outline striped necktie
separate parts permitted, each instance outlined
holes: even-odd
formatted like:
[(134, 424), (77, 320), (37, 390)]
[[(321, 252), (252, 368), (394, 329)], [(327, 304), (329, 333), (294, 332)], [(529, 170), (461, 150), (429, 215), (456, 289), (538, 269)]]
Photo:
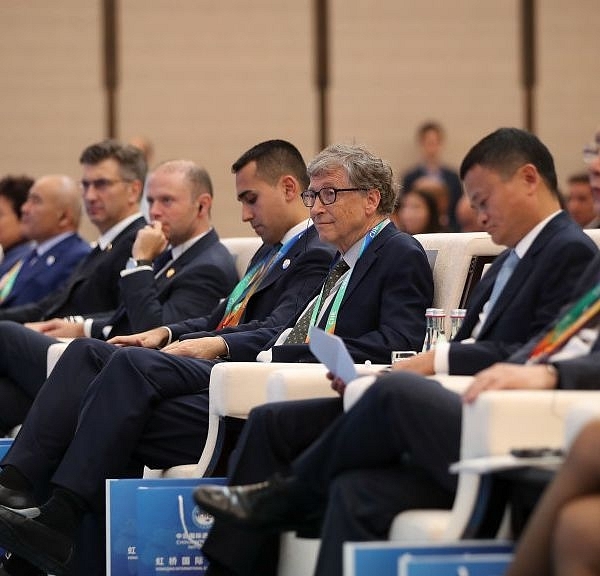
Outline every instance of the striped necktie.
[(300, 317), (286, 339), (284, 344), (300, 344), (305, 342), (307, 337), (310, 326), (310, 321), (317, 303), (319, 303), (319, 307), (317, 314), (336, 284), (349, 268), (348, 264), (341, 258), (332, 269), (325, 281), (320, 299), (316, 298), (305, 310)]
[[(264, 257), (261, 262), (250, 269), (230, 294), (225, 313), (217, 327), (217, 330), (227, 326), (237, 326), (241, 321), (244, 313), (249, 301), (262, 282), (269, 272), (276, 259), (283, 244), (277, 242)], [(237, 290), (239, 293), (236, 297)]]

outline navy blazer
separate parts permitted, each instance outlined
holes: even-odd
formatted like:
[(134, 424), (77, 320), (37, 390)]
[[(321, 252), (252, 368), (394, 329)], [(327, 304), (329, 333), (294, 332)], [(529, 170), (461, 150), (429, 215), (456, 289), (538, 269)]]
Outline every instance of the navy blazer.
[[(552, 362), (559, 372), (559, 389), (598, 389), (600, 385), (600, 337), (594, 344), (590, 354), (568, 360)], [(538, 335), (510, 356), (509, 362), (522, 364), (526, 362), (531, 352), (538, 342), (555, 323), (559, 321), (563, 314), (570, 306), (587, 292), (597, 285), (600, 280), (600, 252), (589, 264), (572, 292), (570, 301), (561, 310), (550, 324), (540, 331)]]
[[(54, 290), (58, 288), (66, 281), (77, 265), (91, 250), (89, 243), (85, 242), (78, 234), (73, 233), (54, 245), (40, 257), (24, 262), (15, 280), (10, 293), (1, 304), (2, 309), (38, 301)], [(29, 256), (33, 248), (31, 248), (25, 257)]]
[[(209, 317), (193, 319), (170, 326), (174, 338), (192, 338), (218, 334), (224, 338), (229, 348), (230, 359), (237, 361), (254, 361), (258, 353), (275, 334), (303, 309), (316, 289), (320, 287), (327, 274), (335, 250), (330, 246), (321, 242), (314, 226), (310, 226), (285, 255), (267, 274), (249, 300), (240, 324), (234, 327), (229, 327), (216, 331), (217, 326), (223, 317), (226, 305), (225, 301), (220, 304)], [(272, 248), (267, 245), (262, 245), (253, 257), (249, 265), (249, 269)]]
[(0, 278), (5, 274), (20, 260), (25, 257), (30, 253), (32, 246), (29, 241), (24, 241), (5, 250), (2, 260), (0, 263)]
[(21, 322), (27, 322), (71, 315), (87, 315), (116, 309), (120, 302), (119, 286), (120, 274), (131, 254), (131, 248), (138, 230), (147, 224), (141, 216), (124, 229), (105, 250), (94, 249), (82, 260), (64, 286), (56, 290), (38, 302), (0, 310), (0, 319)]
[[(486, 321), (475, 343), (469, 344), (450, 343), (450, 374), (473, 374), (495, 362), (504, 360), (514, 351), (547, 326), (554, 318), (564, 304), (569, 301), (572, 290), (583, 272), (598, 251), (595, 244), (565, 212), (561, 212), (544, 227), (515, 269)], [(455, 339), (459, 341), (468, 338), (477, 322), (483, 306), (489, 299), (497, 274), (509, 252), (505, 251), (499, 255), (474, 290), (468, 305), (466, 317)]]
[(120, 283), (122, 305), (108, 317), (94, 319), (92, 326), (92, 336), (104, 340), (103, 329), (107, 326), (112, 326), (108, 337), (123, 334), (137, 333), (192, 317), (210, 313), (230, 292), (238, 281), (237, 272), (233, 258), (227, 248), (220, 242), (216, 231), (210, 230), (207, 234), (198, 240), (179, 257), (156, 279), (153, 269), (140, 270), (122, 277)]
[[(411, 236), (396, 229), (393, 224), (388, 224), (373, 240), (355, 265), (350, 280), (339, 309), (334, 332), (342, 338), (355, 362), (389, 363), (392, 350), (421, 350), (425, 333), (425, 311), (431, 304), (433, 296), (433, 277), (425, 252), (420, 244)], [(316, 362), (306, 344), (274, 346), (273, 351), (273, 361), (299, 361)], [(322, 315), (321, 328), (326, 321), (328, 310)]]

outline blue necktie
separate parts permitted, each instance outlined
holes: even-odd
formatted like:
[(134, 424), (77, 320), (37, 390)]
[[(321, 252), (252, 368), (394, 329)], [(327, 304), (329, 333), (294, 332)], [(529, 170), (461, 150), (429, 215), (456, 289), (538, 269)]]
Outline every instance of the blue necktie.
[(487, 314), (488, 318), (499, 297), (517, 265), (520, 259), (514, 250), (511, 250), (504, 262), (496, 278), (492, 292), (488, 301)]

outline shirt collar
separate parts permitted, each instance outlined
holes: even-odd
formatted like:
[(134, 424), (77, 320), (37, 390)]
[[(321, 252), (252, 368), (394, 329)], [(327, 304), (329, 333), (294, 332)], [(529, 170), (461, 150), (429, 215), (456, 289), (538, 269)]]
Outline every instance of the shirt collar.
[(143, 216), (141, 212), (138, 212), (128, 217), (127, 217), (116, 224), (99, 237), (97, 241), (97, 245), (104, 251), (120, 233), (132, 223), (139, 218)]
[(518, 257), (522, 259), (544, 227), (554, 218), (563, 211), (558, 210), (540, 222), (525, 235), (516, 245), (514, 249)]
[(52, 248), (66, 238), (74, 235), (74, 232), (66, 232), (55, 236), (41, 243), (34, 243), (33, 246), (36, 249), (38, 256), (42, 256)]
[(285, 244), (289, 240), (300, 233), (308, 228), (313, 224), (311, 219), (309, 218), (302, 221), (295, 225), (285, 233), (281, 240), (281, 244)]
[(171, 248), (172, 255), (172, 259), (174, 260), (181, 256), (184, 252), (190, 248), (198, 241), (206, 235), (212, 230), (212, 227), (206, 231), (196, 236), (177, 246)]

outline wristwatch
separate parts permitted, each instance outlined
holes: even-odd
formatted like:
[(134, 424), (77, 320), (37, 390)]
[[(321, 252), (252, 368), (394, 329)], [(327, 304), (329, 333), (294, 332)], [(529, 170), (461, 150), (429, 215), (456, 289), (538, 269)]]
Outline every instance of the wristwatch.
[(131, 269), (142, 266), (152, 266), (152, 260), (146, 259), (137, 259), (137, 260), (132, 257), (130, 257), (127, 262), (126, 265), (126, 269)]

